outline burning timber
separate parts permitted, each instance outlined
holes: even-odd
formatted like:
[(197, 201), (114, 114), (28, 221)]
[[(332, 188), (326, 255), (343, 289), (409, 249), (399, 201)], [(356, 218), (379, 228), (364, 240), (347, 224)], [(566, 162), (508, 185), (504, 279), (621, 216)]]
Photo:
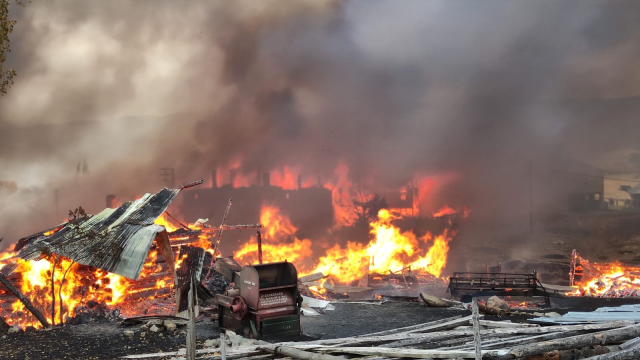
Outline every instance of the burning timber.
[[(186, 227), (176, 234), (167, 232), (167, 228), (156, 222), (181, 190), (203, 183), (199, 181), (171, 189), (166, 188), (155, 194), (147, 194), (134, 202), (127, 202), (114, 209), (108, 208), (96, 215), (87, 214), (80, 208), (70, 214), (69, 221), (53, 228), (21, 239), (11, 254), (0, 263), (0, 310), (10, 323), (18, 323), (23, 326), (38, 325), (22, 313), (28, 310), (38, 321), (40, 326), (47, 327), (51, 318), (51, 324), (60, 323), (81, 311), (90, 310), (103, 303), (113, 308), (126, 302), (128, 315), (153, 312), (169, 314), (172, 301), (169, 297), (175, 288), (176, 296), (175, 315), (186, 317), (185, 308), (187, 290), (184, 285), (195, 278), (198, 297), (206, 303), (212, 303), (213, 295), (200, 282), (203, 271), (210, 268), (204, 266), (205, 255), (213, 259), (208, 252), (210, 241), (200, 241), (221, 230), (260, 228), (261, 224), (228, 226), (213, 228), (203, 225), (193, 228)], [(25, 275), (31, 277), (32, 270), (36, 270), (36, 286), (23, 283)], [(11, 293), (23, 304), (17, 307), (15, 302), (9, 307)], [(179, 241), (204, 247), (175, 245)], [(37, 282), (46, 278), (51, 279), (44, 283)], [(27, 271), (20, 270), (22, 263)]]

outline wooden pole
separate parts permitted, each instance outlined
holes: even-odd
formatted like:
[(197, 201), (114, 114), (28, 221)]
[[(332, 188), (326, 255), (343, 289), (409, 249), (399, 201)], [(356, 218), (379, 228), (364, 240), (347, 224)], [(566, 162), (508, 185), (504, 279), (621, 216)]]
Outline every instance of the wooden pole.
[(191, 278), (190, 283), (190, 288), (188, 294), (188, 315), (189, 319), (188, 324), (186, 342), (186, 360), (196, 360), (196, 343), (195, 322), (194, 299), (194, 293), (193, 278)]
[(262, 264), (263, 262), (262, 251), (262, 247), (261, 230), (260, 232), (258, 229), (257, 234), (258, 252), (259, 264)]
[(220, 346), (221, 360), (226, 360), (226, 339), (224, 331), (220, 333)]
[(474, 334), (475, 354), (475, 360), (482, 360), (481, 343), (480, 331), (479, 318), (479, 314), (477, 298), (473, 296), (472, 301), (472, 318)]
[(36, 308), (34, 306), (29, 299), (22, 294), (4, 275), (5, 274), (0, 273), (0, 282), (22, 302), (25, 306), (37, 319), (44, 327), (50, 327), (46, 319), (40, 311)]
[(296, 359), (307, 360), (342, 360), (345, 358), (336, 356), (324, 354), (319, 354), (302, 350), (301, 350), (286, 346), (277, 346), (273, 347), (267, 347), (261, 348), (275, 354), (281, 355), (289, 357)]
[(589, 359), (596, 360), (633, 360), (640, 359), (640, 348), (634, 348), (630, 349), (624, 350), (609, 353), (597, 356), (591, 358)]

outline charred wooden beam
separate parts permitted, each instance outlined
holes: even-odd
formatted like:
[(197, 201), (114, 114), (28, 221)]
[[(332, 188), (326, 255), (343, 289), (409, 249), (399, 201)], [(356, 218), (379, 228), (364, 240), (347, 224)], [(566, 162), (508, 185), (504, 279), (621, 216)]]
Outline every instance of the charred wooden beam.
[(258, 229), (257, 233), (257, 237), (258, 251), (259, 264), (261, 264), (263, 263), (262, 252), (262, 242), (261, 233)]
[(44, 327), (48, 327), (49, 325), (46, 319), (40, 311), (36, 308), (34, 306), (29, 299), (22, 294), (4, 275), (0, 273), (0, 282), (21, 301), (25, 306), (36, 318)]
[(205, 255), (205, 249), (197, 247), (185, 246), (180, 249), (179, 259), (180, 263), (176, 270), (176, 316), (181, 317), (188, 316), (187, 310), (189, 305), (187, 296), (192, 285), (192, 279), (200, 279)]

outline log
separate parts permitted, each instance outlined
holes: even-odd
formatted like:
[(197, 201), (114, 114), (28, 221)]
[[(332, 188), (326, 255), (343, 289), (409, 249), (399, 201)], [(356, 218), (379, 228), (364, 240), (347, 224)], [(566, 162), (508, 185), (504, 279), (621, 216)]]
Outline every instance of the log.
[(624, 341), (636, 337), (640, 335), (640, 325), (634, 325), (613, 329), (590, 334), (580, 335), (537, 343), (519, 346), (511, 349), (508, 354), (498, 357), (498, 359), (502, 360), (524, 358), (545, 353), (555, 350), (562, 350), (580, 348), (595, 345), (604, 345)]
[(472, 300), (472, 319), (474, 335), (475, 355), (475, 360), (482, 360), (481, 343), (480, 329), (479, 320), (479, 313), (477, 299), (475, 296)]
[[(617, 321), (601, 324), (575, 325), (569, 325), (532, 328), (499, 328), (480, 330), (480, 336), (488, 336), (514, 334), (539, 334), (555, 332), (581, 331), (596, 330), (619, 328), (623, 326), (632, 325), (633, 321)], [(456, 330), (427, 334), (411, 334), (403, 338), (396, 338), (394, 342), (384, 345), (387, 347), (403, 347), (426, 343), (450, 338), (454, 336), (469, 336), (474, 334), (472, 330), (465, 329), (463, 330)]]
[[(396, 332), (392, 334), (384, 336), (373, 336), (374, 341), (382, 338), (391, 337), (395, 340), (405, 338), (414, 333), (428, 331), (440, 331), (450, 329), (466, 323), (471, 319), (471, 315), (466, 317), (437, 323), (432, 325), (419, 327), (414, 329), (407, 330), (400, 332)], [(351, 342), (339, 342), (338, 345), (347, 346), (351, 346), (356, 344), (369, 343), (371, 338), (372, 337), (364, 337), (362, 338), (346, 338), (345, 340), (351, 340)], [(329, 342), (330, 344), (332, 340), (342, 340), (344, 339), (329, 339), (327, 340), (320, 340), (316, 342), (309, 342), (312, 343), (324, 343)]]
[(478, 304), (479, 311), (484, 314), (490, 315), (499, 316), (501, 317), (506, 315), (507, 311), (504, 310), (499, 308), (487, 306), (486, 305)]
[(356, 336), (356, 338), (362, 337), (375, 336), (380, 336), (392, 334), (401, 332), (409, 330), (413, 330), (417, 329), (424, 328), (444, 323), (462, 318), (460, 315), (452, 317), (434, 321), (427, 323), (410, 326), (399, 328), (383, 331), (368, 334), (364, 335)]
[(0, 282), (21, 301), (25, 306), (36, 318), (42, 325), (44, 327), (50, 327), (46, 319), (40, 311), (36, 308), (34, 306), (29, 299), (22, 294), (4, 275), (0, 273)]
[[(343, 353), (361, 355), (385, 356), (390, 357), (400, 357), (424, 359), (443, 358), (463, 358), (474, 359), (476, 355), (474, 351), (445, 350), (421, 349), (404, 349), (377, 347), (325, 347), (315, 350), (320, 350), (324, 352), (339, 353)], [(482, 352), (482, 356), (499, 356), (507, 352), (507, 350), (487, 350)]]
[(633, 360), (640, 359), (640, 348), (631, 348), (633, 349), (622, 350), (617, 352), (613, 352), (593, 357), (589, 358), (595, 360)]
[(447, 302), (440, 298), (430, 294), (426, 293), (420, 293), (419, 295), (420, 297), (427, 306), (434, 307), (450, 307), (451, 305)]
[(539, 327), (539, 325), (537, 324), (519, 323), (513, 323), (509, 321), (495, 321), (483, 320), (479, 320), (479, 325), (482, 326), (490, 327), (505, 328), (511, 328), (534, 327)]
[(311, 352), (296, 349), (292, 347), (286, 346), (265, 346), (260, 348), (274, 354), (281, 355), (289, 357), (296, 359), (307, 360), (342, 360), (345, 358), (331, 355), (322, 354), (318, 354)]

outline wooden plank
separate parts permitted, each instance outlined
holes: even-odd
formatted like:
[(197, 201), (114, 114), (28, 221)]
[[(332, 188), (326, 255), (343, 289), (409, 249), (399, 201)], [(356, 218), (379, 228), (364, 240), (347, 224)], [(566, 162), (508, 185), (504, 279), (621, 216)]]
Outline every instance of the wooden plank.
[(316, 272), (318, 273), (314, 273), (304, 276), (298, 278), (298, 281), (302, 283), (311, 282), (327, 277), (327, 276), (320, 272)]
[[(190, 290), (192, 278), (199, 283), (200, 275), (201, 277), (205, 253), (206, 252), (203, 248), (188, 246), (181, 246), (177, 262), (176, 273), (176, 279), (177, 281), (175, 289), (176, 305), (176, 317), (188, 318), (188, 304), (189, 306), (187, 295)], [(199, 315), (197, 306), (195, 309), (195, 318)]]

